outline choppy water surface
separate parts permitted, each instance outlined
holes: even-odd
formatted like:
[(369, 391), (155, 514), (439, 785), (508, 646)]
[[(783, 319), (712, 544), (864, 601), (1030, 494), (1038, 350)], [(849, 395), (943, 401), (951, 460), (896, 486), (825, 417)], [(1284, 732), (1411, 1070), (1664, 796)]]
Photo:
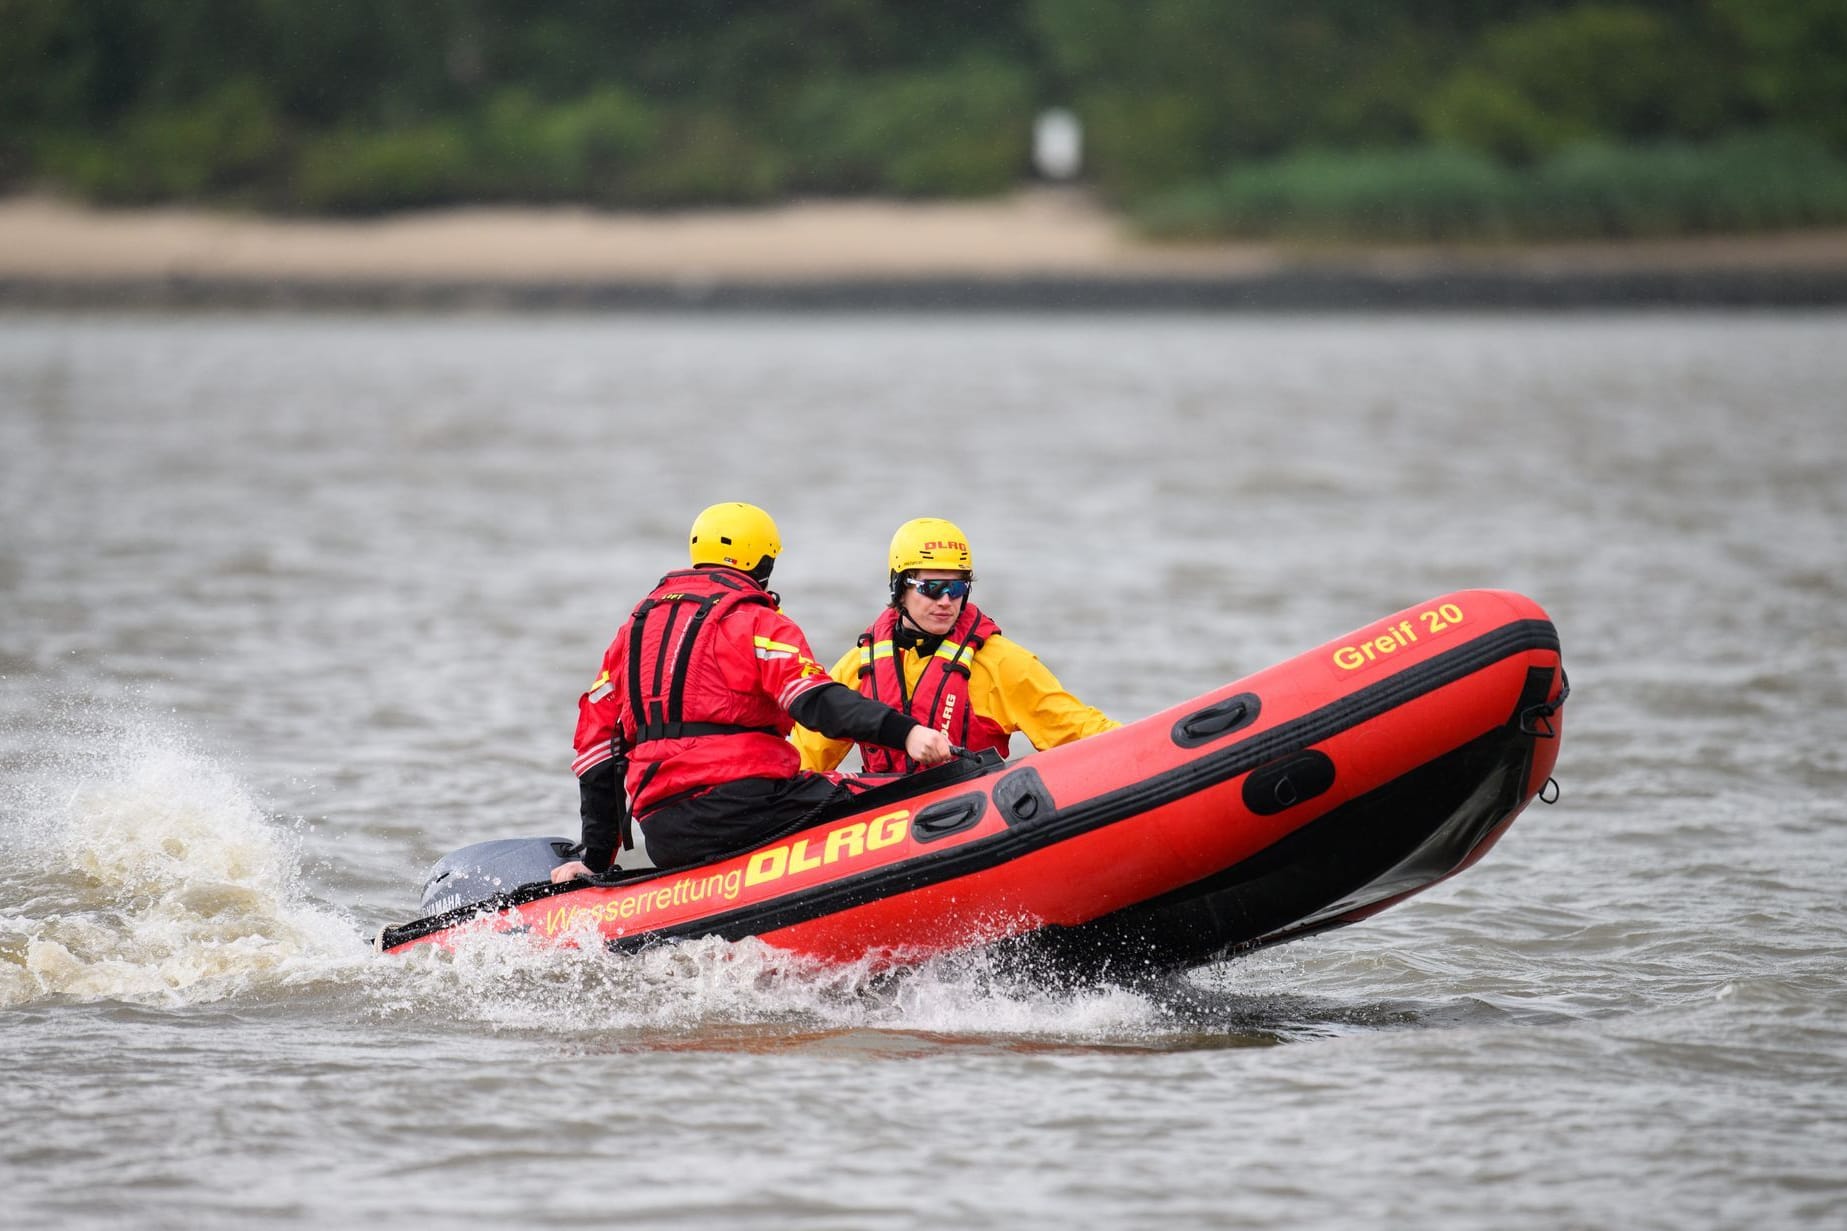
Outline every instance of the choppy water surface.
[[(1744, 315), (1376, 318), (0, 318), (0, 1198), (12, 1219), (56, 1226), (435, 1225), (446, 1221), (773, 1227), (1827, 1226), (1847, 1204), (1843, 952), (1847, 318)], [(696, 944), (634, 958), (535, 954), (506, 943), (404, 960), (373, 958), (360, 937), (413, 915), (422, 868), (459, 844), (517, 833), (574, 832), (573, 705), (625, 607), (678, 558), (692, 513), (731, 497), (766, 504), (785, 530), (780, 590), (825, 657), (847, 645), (878, 603), (890, 528), (920, 512), (956, 518), (974, 537), (985, 607), (1087, 699), (1124, 719), (1151, 712), (1446, 589), (1497, 585), (1533, 594), (1557, 620), (1574, 686), (1558, 806), (1532, 808), (1482, 865), (1365, 925), (1216, 967), (1168, 989), (1036, 986), (967, 958), (897, 975), (801, 968), (753, 945)]]

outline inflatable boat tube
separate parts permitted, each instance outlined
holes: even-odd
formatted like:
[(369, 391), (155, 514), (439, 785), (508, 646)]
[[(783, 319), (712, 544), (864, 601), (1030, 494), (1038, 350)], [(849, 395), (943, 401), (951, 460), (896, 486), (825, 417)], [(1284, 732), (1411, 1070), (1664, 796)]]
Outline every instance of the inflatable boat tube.
[(1548, 782), (1558, 754), (1567, 686), (1555, 627), (1535, 602), (1509, 591), (1454, 592), (1405, 609), (1283, 663), (1106, 734), (1006, 763), (993, 756), (943, 766), (854, 797), (842, 811), (734, 856), (692, 868), (618, 873), (603, 880), (549, 884), (546, 873), (570, 854), (568, 838), (513, 839), (470, 847), (439, 862), (426, 885), (423, 918), (382, 930), (376, 946), (394, 953), (483, 933), (515, 934), (543, 944), (600, 944), (621, 952), (691, 936), (757, 937), (770, 945), (823, 961), (898, 964), (994, 942), (1095, 969), (1173, 970), (1359, 921), (1463, 870), (1482, 856)]

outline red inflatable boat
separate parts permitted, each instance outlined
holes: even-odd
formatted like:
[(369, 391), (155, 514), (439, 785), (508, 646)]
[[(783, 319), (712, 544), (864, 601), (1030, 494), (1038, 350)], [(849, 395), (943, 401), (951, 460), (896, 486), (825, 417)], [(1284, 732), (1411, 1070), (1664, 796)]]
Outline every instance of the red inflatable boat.
[[(993, 757), (943, 766), (855, 797), (848, 810), (735, 856), (701, 866), (551, 886), (544, 872), (568, 856), (568, 839), (522, 839), (470, 848), (444, 860), (426, 888), (426, 918), (382, 930), (377, 946), (392, 953), (480, 932), (514, 933), (543, 942), (631, 949), (681, 937), (749, 937), (820, 960), (900, 963), (999, 941), (1059, 961), (1112, 969), (1171, 970), (1361, 920), (1477, 861), (1548, 782), (1558, 753), (1566, 684), (1556, 632), (1540, 606), (1510, 591), (1464, 591), (1420, 603), (1281, 664), (1118, 730), (1007, 764)], [(518, 855), (498, 869), (491, 847)]]

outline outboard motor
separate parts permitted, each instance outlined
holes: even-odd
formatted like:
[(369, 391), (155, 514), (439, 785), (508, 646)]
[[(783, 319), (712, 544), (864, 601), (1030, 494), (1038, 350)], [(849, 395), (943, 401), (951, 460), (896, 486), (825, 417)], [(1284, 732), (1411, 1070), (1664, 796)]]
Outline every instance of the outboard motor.
[(422, 912), (427, 917), (491, 899), (497, 894), (534, 882), (548, 882), (551, 870), (574, 857), (577, 845), (572, 839), (556, 837), (534, 837), (493, 840), (464, 847), (440, 859), (425, 877), (422, 895)]

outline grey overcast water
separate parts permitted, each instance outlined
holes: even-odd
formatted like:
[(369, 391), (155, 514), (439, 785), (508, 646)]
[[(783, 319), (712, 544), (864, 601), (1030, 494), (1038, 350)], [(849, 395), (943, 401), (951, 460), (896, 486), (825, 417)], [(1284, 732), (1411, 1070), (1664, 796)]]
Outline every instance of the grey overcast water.
[[(1442, 316), (7, 316), (0, 332), (0, 1222), (55, 1227), (341, 1226), (1623, 1228), (1841, 1227), (1847, 1206), (1847, 930), (1839, 903), (1847, 880), (1847, 316), (1774, 313)], [(896, 974), (802, 968), (754, 944), (693, 943), (636, 957), (537, 953), (511, 941), (386, 959), (362, 939), (415, 915), (422, 871), (450, 848), (494, 837), (575, 830), (574, 708), (623, 612), (682, 554), (691, 516), (720, 498), (764, 504), (783, 527), (779, 590), (825, 660), (844, 649), (879, 604), (890, 530), (920, 513), (952, 517), (972, 536), (983, 605), (1083, 698), (1124, 720), (1149, 714), (1451, 588), (1510, 587), (1549, 608), (1574, 685), (1555, 806), (1533, 805), (1482, 864), (1365, 924), (1209, 968), (1167, 989), (1037, 986), (966, 957)]]

